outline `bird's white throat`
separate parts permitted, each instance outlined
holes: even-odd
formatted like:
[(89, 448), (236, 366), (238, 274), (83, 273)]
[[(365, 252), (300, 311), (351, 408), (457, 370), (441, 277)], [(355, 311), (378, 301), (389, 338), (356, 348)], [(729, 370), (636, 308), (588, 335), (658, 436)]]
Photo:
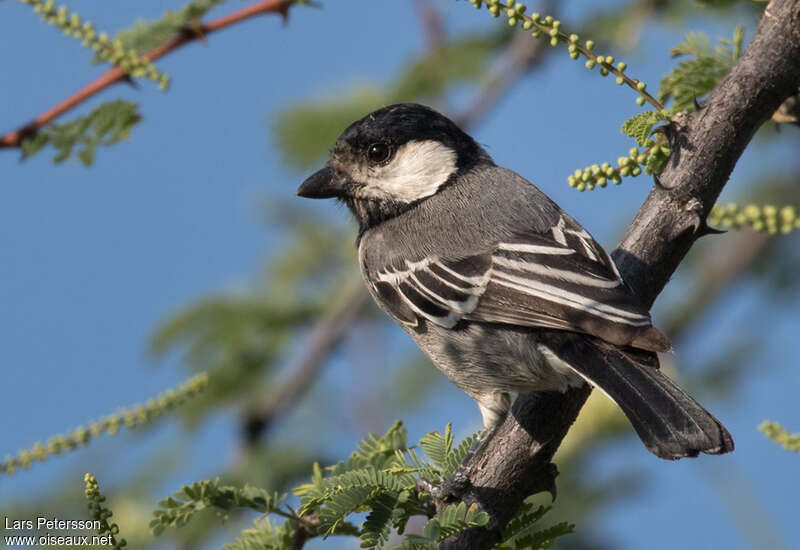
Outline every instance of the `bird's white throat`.
[(440, 142), (432, 140), (423, 141), (410, 141), (399, 147), (389, 163), (381, 166), (371, 166), (356, 177), (365, 183), (359, 194), (365, 198), (385, 198), (409, 203), (433, 195), (448, 179), (456, 170), (456, 152)]

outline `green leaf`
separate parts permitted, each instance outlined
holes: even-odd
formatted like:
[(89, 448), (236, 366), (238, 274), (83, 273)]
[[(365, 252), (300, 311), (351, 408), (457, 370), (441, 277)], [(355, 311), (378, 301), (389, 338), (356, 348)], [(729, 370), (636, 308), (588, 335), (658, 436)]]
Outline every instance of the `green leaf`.
[(574, 529), (574, 525), (564, 522), (541, 530), (536, 523), (552, 508), (548, 506), (540, 506), (534, 509), (530, 503), (524, 503), (503, 531), (503, 541), (495, 548), (505, 550), (542, 550), (551, 547), (559, 536), (571, 533)]
[(24, 138), (21, 144), (24, 159), (31, 157), (40, 152), (47, 144), (52, 146), (58, 151), (53, 160), (56, 164), (63, 162), (70, 158), (75, 148), (79, 148), (77, 155), (80, 161), (87, 167), (94, 162), (96, 150), (99, 146), (109, 146), (129, 138), (131, 130), (141, 119), (135, 103), (117, 100), (104, 103), (94, 109), (87, 115), (62, 124), (50, 124), (41, 129), (32, 136)]
[(451, 451), (453, 440), (453, 436), (451, 430), (451, 424), (447, 424), (444, 435), (437, 431), (431, 432), (427, 434), (420, 440), (419, 444), (426, 454), (440, 470), (445, 470), (446, 466), (446, 460)]
[[(121, 41), (124, 48), (144, 52), (167, 43), (180, 31), (202, 17), (206, 12), (228, 0), (194, 0), (189, 2), (177, 11), (166, 11), (163, 17), (158, 21), (137, 20), (131, 28), (123, 30), (117, 33), (115, 38)], [(95, 62), (102, 61), (96, 57)]]
[(456, 504), (452, 504), (445, 507), (432, 518), (438, 521), (440, 533), (439, 536), (441, 540), (471, 528), (485, 526), (489, 521), (489, 515), (480, 509), (476, 503), (468, 507), (463, 501)]
[(445, 460), (445, 466), (443, 472), (444, 477), (449, 477), (454, 474), (460, 465), (467, 456), (470, 450), (479, 436), (479, 433), (475, 433), (461, 441), (457, 447), (448, 454)]
[(215, 508), (219, 511), (229, 511), (239, 508), (249, 508), (261, 513), (269, 513), (275, 511), (286, 497), (275, 493), (270, 493), (263, 489), (246, 485), (244, 487), (224, 486), (219, 485), (219, 479), (199, 481), (184, 487), (172, 496), (160, 501), (157, 509), (153, 512), (154, 520), (149, 524), (155, 534), (160, 534), (164, 528), (169, 526), (180, 527), (189, 522), (195, 513), (206, 508)]
[(713, 48), (710, 38), (701, 33), (689, 33), (682, 43), (672, 49), (670, 54), (674, 57), (689, 56), (694, 58), (682, 61), (668, 74), (662, 78), (658, 96), (662, 103), (673, 100), (671, 111), (676, 112), (693, 109), (695, 99), (706, 95), (737, 61), (741, 55), (743, 40), (743, 27), (739, 26), (734, 32), (732, 40), (720, 40), (720, 44)]
[(372, 508), (365, 521), (362, 525), (362, 531), (360, 537), (362, 541), (360, 547), (372, 550), (377, 550), (382, 548), (388, 540), (391, 529), (394, 510), (398, 503), (399, 498), (399, 494), (390, 492), (383, 492), (372, 499), (371, 504)]
[(644, 146), (651, 133), (653, 126), (658, 122), (665, 119), (662, 115), (656, 111), (644, 111), (630, 118), (624, 122), (621, 128), (622, 133), (634, 138), (640, 147)]
[(358, 511), (362, 511), (369, 497), (373, 492), (374, 488), (367, 486), (356, 486), (343, 489), (331, 495), (329, 500), (319, 509), (319, 531), (324, 538), (335, 533), (336, 529), (346, 518), (350, 514)]
[(296, 529), (295, 521), (287, 521), (280, 525), (276, 525), (271, 522), (269, 517), (264, 517), (256, 520), (252, 529), (247, 529), (241, 532), (240, 536), (235, 542), (224, 545), (222, 550), (291, 550)]

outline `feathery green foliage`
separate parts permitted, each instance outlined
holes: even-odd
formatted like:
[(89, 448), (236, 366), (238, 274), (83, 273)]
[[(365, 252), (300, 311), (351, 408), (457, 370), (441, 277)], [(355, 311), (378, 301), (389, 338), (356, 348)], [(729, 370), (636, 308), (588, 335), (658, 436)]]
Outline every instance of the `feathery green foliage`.
[(19, 0), (23, 3), (32, 6), (35, 11), (40, 14), (44, 21), (55, 26), (66, 35), (78, 39), (86, 47), (95, 51), (97, 56), (100, 60), (110, 62), (126, 71), (132, 77), (143, 77), (158, 83), (160, 89), (164, 90), (168, 88), (170, 80), (168, 76), (157, 69), (154, 64), (145, 58), (140, 56), (135, 49), (125, 47), (121, 40), (111, 40), (105, 32), (98, 33), (92, 23), (84, 20), (75, 11), (71, 12), (64, 4), (57, 8), (54, 0)]
[(787, 450), (796, 452), (800, 452), (800, 433), (791, 434), (791, 433), (778, 423), (768, 421), (764, 421), (759, 427), (759, 430), (772, 440), (780, 445)]
[(713, 47), (709, 38), (701, 33), (689, 33), (681, 44), (671, 50), (672, 57), (689, 56), (693, 58), (682, 61), (668, 74), (661, 79), (661, 85), (658, 96), (663, 103), (672, 100), (671, 112), (689, 111), (693, 110), (696, 99), (705, 96), (738, 60), (741, 55), (744, 31), (740, 25), (735, 30), (732, 40), (721, 39), (719, 45)]
[(76, 147), (80, 148), (76, 155), (85, 166), (91, 165), (94, 161), (96, 149), (100, 146), (109, 146), (129, 138), (131, 130), (141, 119), (135, 103), (117, 100), (101, 104), (86, 115), (65, 123), (52, 123), (44, 127), (29, 137), (25, 137), (20, 144), (25, 158), (34, 156), (46, 146), (50, 145), (58, 151), (53, 160), (56, 164), (68, 160)]
[(231, 486), (220, 486), (220, 479), (199, 481), (189, 485), (185, 485), (171, 497), (159, 501), (157, 509), (153, 512), (154, 518), (149, 524), (154, 534), (158, 535), (162, 533), (167, 526), (180, 527), (188, 523), (196, 512), (208, 508), (214, 508), (220, 515), (238, 508), (248, 508), (264, 514), (278, 511), (285, 497), (262, 489), (246, 485), (242, 488)]
[(116, 434), (120, 427), (137, 428), (151, 423), (206, 389), (209, 377), (203, 373), (192, 378), (174, 390), (169, 390), (146, 402), (107, 416), (96, 422), (90, 422), (88, 427), (79, 427), (64, 436), (60, 435), (52, 437), (44, 444), (37, 442), (29, 449), (20, 451), (16, 457), (10, 456), (0, 462), (0, 473), (12, 474), (19, 468), (28, 469), (33, 462), (41, 462), (53, 455), (58, 455), (66, 451), (71, 451), (88, 444), (91, 439), (105, 433)]
[(287, 550), (291, 549), (296, 533), (296, 522), (288, 520), (280, 524), (275, 524), (271, 522), (269, 517), (263, 517), (255, 520), (253, 528), (242, 531), (239, 538), (235, 542), (224, 545), (222, 550)]
[(667, 117), (656, 111), (645, 111), (632, 117), (624, 122), (621, 128), (622, 133), (634, 138), (639, 147), (644, 147), (650, 136), (653, 126), (660, 121), (668, 121)]
[(162, 18), (156, 21), (137, 20), (131, 28), (117, 32), (115, 39), (119, 40), (124, 48), (144, 52), (165, 44), (178, 33), (185, 29), (190, 32), (192, 25), (199, 21), (208, 11), (228, 0), (192, 0), (176, 11), (166, 11)]
[(92, 519), (100, 522), (100, 528), (97, 532), (98, 537), (107, 537), (111, 543), (111, 547), (115, 550), (119, 550), (128, 544), (124, 538), (118, 538), (119, 534), (119, 526), (115, 523), (109, 523), (109, 520), (113, 515), (112, 511), (103, 503), (107, 500), (100, 492), (98, 483), (95, 477), (90, 473), (86, 473), (84, 477), (85, 489), (85, 494), (88, 501), (88, 506)]
[[(659, 102), (674, 101), (669, 110), (658, 104), (658, 110), (639, 113), (624, 122), (621, 129), (623, 133), (635, 139), (638, 146), (646, 149), (632, 148), (628, 157), (619, 157), (616, 167), (607, 162), (600, 165), (596, 164), (576, 171), (567, 178), (569, 185), (581, 191), (605, 187), (609, 181), (619, 185), (625, 176), (637, 176), (643, 172), (648, 175), (662, 173), (671, 153), (663, 133), (655, 139), (650, 139), (654, 126), (660, 122), (669, 122), (672, 114), (687, 110), (693, 110), (696, 99), (708, 93), (738, 59), (741, 53), (743, 37), (743, 27), (737, 27), (733, 40), (721, 40), (721, 44), (713, 49), (709, 39), (701, 33), (690, 33), (681, 44), (672, 49), (671, 56), (692, 55), (694, 59), (683, 61), (661, 80)], [(644, 83), (638, 83), (637, 87), (644, 93)], [(618, 78), (617, 83), (625, 83)]]
[(760, 206), (752, 203), (742, 206), (732, 203), (725, 205), (716, 204), (708, 216), (708, 222), (713, 225), (725, 228), (739, 229), (748, 227), (756, 231), (774, 234), (780, 232), (785, 234), (800, 228), (800, 219), (796, 207), (789, 205), (778, 208), (772, 205), (766, 205)]
[[(450, 424), (444, 431), (426, 434), (418, 443), (431, 462), (421, 460), (414, 449), (406, 446), (407, 433), (401, 422), (397, 422), (382, 436), (368, 435), (346, 462), (326, 468), (329, 473), (327, 478), (318, 464), (314, 466), (310, 482), (296, 488), (294, 492), (301, 500), (300, 516), (315, 523), (317, 536), (348, 534), (360, 536), (362, 548), (377, 549), (384, 548), (393, 529), (401, 536), (410, 517), (420, 515), (428, 518), (421, 534), (407, 534), (398, 549), (435, 549), (442, 540), (464, 530), (488, 524), (489, 516), (474, 505), (469, 507), (463, 502), (447, 506), (435, 514), (428, 501), (429, 495), (416, 489), (420, 479), (436, 483), (452, 475), (474, 440), (474, 435), (455, 446)], [(527, 537), (543, 548), (558, 536), (571, 530), (571, 526), (558, 525), (541, 531), (532, 526), (548, 509), (542, 509), (533, 514), (519, 512), (508, 535), (516, 541)], [(359, 528), (348, 522), (350, 515), (367, 512), (366, 518)], [(268, 523), (264, 537), (274, 537), (274, 527)], [(507, 548), (524, 548), (520, 543)]]
[(496, 546), (496, 550), (542, 550), (552, 547), (558, 537), (574, 532), (574, 525), (566, 522), (561, 522), (547, 528), (541, 529), (536, 523), (552, 508), (548, 506), (540, 506), (534, 509), (533, 505), (524, 503), (503, 531), (503, 542)]

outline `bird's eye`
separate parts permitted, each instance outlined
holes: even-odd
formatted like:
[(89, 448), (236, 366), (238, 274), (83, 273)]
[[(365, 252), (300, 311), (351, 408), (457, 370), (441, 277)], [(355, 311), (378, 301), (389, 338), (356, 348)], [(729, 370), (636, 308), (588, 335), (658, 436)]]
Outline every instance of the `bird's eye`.
[(391, 150), (388, 144), (378, 142), (380, 143), (375, 143), (369, 146), (367, 150), (367, 156), (370, 162), (374, 164), (379, 164), (387, 161), (391, 155)]

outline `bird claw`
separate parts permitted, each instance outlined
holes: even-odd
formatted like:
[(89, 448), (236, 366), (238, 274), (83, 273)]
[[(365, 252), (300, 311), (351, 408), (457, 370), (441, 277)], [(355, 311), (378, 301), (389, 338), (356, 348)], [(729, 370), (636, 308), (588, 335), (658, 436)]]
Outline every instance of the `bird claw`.
[(431, 482), (425, 479), (418, 480), (416, 487), (418, 492), (427, 492), (437, 502), (449, 502), (460, 501), (470, 487), (470, 482), (467, 470), (460, 467), (450, 478), (437, 483)]

